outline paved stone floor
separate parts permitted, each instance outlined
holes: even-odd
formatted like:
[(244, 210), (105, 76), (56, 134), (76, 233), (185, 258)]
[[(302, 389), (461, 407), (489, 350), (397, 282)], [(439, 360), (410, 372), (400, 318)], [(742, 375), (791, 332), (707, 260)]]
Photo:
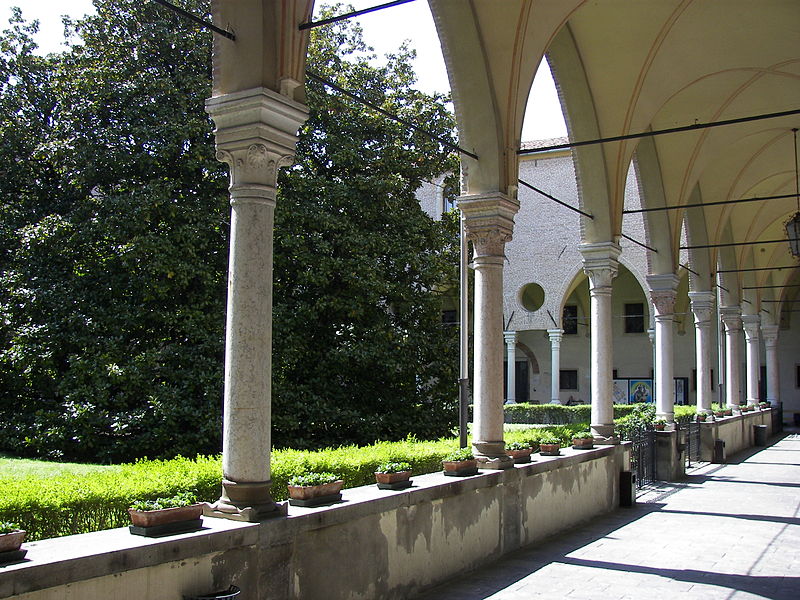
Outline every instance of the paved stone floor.
[(769, 446), (730, 457), (726, 465), (706, 465), (690, 472), (685, 481), (661, 486), (639, 497), (635, 508), (618, 510), (591, 523), (531, 547), (513, 553), (494, 564), (430, 590), (418, 600), (535, 599), (637, 599), (656, 600), (678, 598), (704, 599), (757, 598), (800, 600), (800, 435), (792, 430), (783, 437), (773, 438)]

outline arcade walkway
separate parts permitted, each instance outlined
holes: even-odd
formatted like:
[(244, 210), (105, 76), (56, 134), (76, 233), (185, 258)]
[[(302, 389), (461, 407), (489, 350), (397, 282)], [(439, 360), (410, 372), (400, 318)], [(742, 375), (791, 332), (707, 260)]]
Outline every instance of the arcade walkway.
[(602, 600), (625, 599), (731, 599), (760, 598), (798, 600), (800, 594), (800, 434), (789, 433), (772, 439), (769, 446), (730, 457), (727, 465), (708, 465), (692, 472), (684, 482), (663, 486), (640, 497), (635, 508), (619, 510), (577, 530), (509, 555), (499, 562), (431, 590), (418, 600), (476, 600), (480, 599), (525, 600), (538, 598)]

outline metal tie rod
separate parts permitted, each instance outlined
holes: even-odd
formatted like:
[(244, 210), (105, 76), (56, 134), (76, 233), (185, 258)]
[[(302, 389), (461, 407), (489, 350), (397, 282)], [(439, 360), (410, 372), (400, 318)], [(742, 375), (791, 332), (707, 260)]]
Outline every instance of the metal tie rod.
[(744, 242), (738, 242), (715, 244), (688, 246), (680, 246), (681, 250), (695, 249), (712, 248), (737, 246), (766, 244), (779, 243), (783, 243), (791, 241), (800, 241), (800, 238), (788, 238), (786, 239), (768, 240)]
[(235, 42), (236, 38), (233, 33), (218, 27), (212, 23), (193, 14), (165, 0), (150, 0), (171, 10), (177, 14), (198, 24)]
[(395, 6), (405, 4), (415, 0), (394, 0), (394, 1), (386, 3), (369, 8), (355, 11), (341, 15), (317, 21), (312, 21), (303, 23), (298, 26), (299, 31), (305, 30), (344, 20)]
[(623, 210), (623, 214), (629, 214), (684, 209), (698, 207), (703, 207), (760, 201), (775, 200), (795, 197), (795, 194), (785, 194), (781, 195), (748, 198), (722, 201), (693, 203), (689, 204), (667, 206), (630, 210)]
[(800, 108), (791, 110), (739, 118), (707, 123), (697, 123), (690, 125), (659, 130), (622, 135), (554, 145), (533, 149), (517, 150), (519, 155), (533, 154), (562, 149), (566, 149), (583, 146), (651, 137), (667, 134), (699, 130), (760, 120), (776, 118), (800, 114)]

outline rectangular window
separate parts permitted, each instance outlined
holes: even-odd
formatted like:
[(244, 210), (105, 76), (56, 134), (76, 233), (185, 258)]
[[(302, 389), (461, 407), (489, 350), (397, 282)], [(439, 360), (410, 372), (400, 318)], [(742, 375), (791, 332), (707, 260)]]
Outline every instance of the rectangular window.
[(565, 305), (563, 310), (562, 321), (563, 330), (565, 335), (576, 335), (578, 326), (577, 305)]
[(625, 333), (642, 333), (645, 331), (644, 326), (644, 307), (643, 303), (626, 303), (624, 306), (625, 316), (624, 314), (625, 324)]
[(560, 370), (560, 390), (578, 390), (578, 370)]

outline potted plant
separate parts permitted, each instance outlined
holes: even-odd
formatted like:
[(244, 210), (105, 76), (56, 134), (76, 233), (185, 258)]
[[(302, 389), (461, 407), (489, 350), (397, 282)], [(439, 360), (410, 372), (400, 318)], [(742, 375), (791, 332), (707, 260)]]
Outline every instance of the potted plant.
[(664, 419), (656, 419), (653, 423), (654, 429), (657, 431), (665, 431), (667, 425), (667, 421)]
[(731, 416), (733, 415), (733, 411), (732, 408), (727, 408), (723, 410), (723, 416)]
[(329, 504), (341, 500), (341, 491), (344, 482), (336, 474), (329, 472), (309, 472), (294, 476), (288, 481), (289, 504), (293, 506), (311, 507)]
[(407, 488), (411, 486), (411, 482), (410, 477), (412, 472), (410, 463), (401, 461), (397, 462), (390, 461), (379, 465), (375, 472), (374, 472), (378, 489), (397, 490)]
[(697, 413), (696, 416), (696, 421), (699, 422), (705, 422), (707, 419), (707, 413)]
[(557, 436), (550, 434), (544, 434), (539, 441), (539, 451), (541, 456), (556, 456), (560, 455), (560, 450), (561, 440)]
[(572, 439), (572, 445), (573, 449), (592, 449), (594, 439), (591, 431), (587, 430), (583, 430), (573, 434)]
[(442, 463), (444, 471), (444, 475), (456, 477), (470, 476), (478, 473), (477, 462), (472, 452), (469, 448), (462, 448), (447, 455), (443, 458)]
[(17, 523), (0, 521), (0, 564), (21, 560), (28, 551), (20, 548), (26, 536), (26, 531), (21, 529)]
[(154, 500), (143, 500), (134, 502), (128, 510), (132, 525), (128, 527), (132, 534), (150, 537), (195, 531), (202, 527), (202, 520), (203, 504), (197, 502), (195, 494), (191, 492), (183, 492), (168, 498), (158, 498)]
[(725, 410), (716, 410), (718, 411), (714, 411), (714, 416), (718, 418), (721, 418), (725, 416)]
[(506, 445), (506, 454), (513, 458), (515, 464), (521, 464), (531, 462), (531, 457), (532, 449), (531, 444), (520, 442), (511, 442)]

